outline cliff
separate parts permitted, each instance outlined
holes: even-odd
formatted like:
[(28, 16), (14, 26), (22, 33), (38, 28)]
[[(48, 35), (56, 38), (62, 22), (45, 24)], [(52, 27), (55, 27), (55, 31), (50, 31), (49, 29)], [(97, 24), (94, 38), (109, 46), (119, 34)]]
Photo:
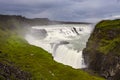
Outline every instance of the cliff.
[(94, 30), (91, 35), (87, 43), (87, 45), (83, 52), (85, 60), (85, 62), (88, 66), (88, 70), (89, 69), (93, 71), (95, 72), (93, 73), (97, 73), (109, 80), (120, 80), (120, 20), (118, 19), (116, 20), (105, 20), (100, 22), (96, 25)]

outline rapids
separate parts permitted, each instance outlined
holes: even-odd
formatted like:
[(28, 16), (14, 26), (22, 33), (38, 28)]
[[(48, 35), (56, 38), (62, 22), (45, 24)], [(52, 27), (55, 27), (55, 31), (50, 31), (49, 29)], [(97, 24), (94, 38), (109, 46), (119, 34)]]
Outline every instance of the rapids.
[(92, 24), (58, 24), (56, 25), (50, 25), (36, 26), (32, 26), (32, 27), (28, 33), (26, 34), (25, 38), (30, 44), (40, 47), (44, 49), (50, 53), (51, 53), (55, 61), (62, 63), (65, 65), (68, 65), (72, 67), (77, 69), (80, 68), (85, 68), (86, 66), (84, 62), (83, 56), (82, 54), (82, 50), (85, 48), (86, 44), (87, 41), (89, 37), (91, 32), (92, 32), (93, 28), (91, 25)]

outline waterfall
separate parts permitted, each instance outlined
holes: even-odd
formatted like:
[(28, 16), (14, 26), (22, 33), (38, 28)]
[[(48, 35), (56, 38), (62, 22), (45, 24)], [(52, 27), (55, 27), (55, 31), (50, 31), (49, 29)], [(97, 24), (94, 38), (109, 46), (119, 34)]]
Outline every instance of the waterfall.
[(32, 27), (30, 32), (27, 34), (26, 35), (25, 39), (31, 44), (37, 46), (38, 46), (44, 49), (50, 53), (51, 53), (55, 61), (65, 64), (77, 69), (80, 68), (85, 68), (86, 66), (84, 62), (83, 56), (82, 54), (82, 50), (85, 48), (86, 44), (87, 41), (93, 28), (92, 28), (90, 24), (78, 24), (80, 25), (76, 24), (60, 24), (56, 25), (50, 25), (38, 26), (34, 26)]

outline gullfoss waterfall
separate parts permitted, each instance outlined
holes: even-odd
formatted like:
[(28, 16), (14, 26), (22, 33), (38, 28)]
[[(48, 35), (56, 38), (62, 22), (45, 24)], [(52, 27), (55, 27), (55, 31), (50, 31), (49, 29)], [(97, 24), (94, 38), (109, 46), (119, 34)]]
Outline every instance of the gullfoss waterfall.
[(87, 41), (93, 28), (91, 25), (92, 24), (58, 24), (56, 25), (49, 25), (37, 26), (33, 26), (30, 30), (26, 35), (25, 38), (30, 44), (40, 47), (44, 49), (50, 53), (51, 53), (55, 61), (62, 63), (65, 65), (68, 65), (72, 67), (77, 69), (80, 68), (85, 68), (86, 66), (84, 62), (83, 56), (82, 54), (82, 50), (85, 48), (86, 44)]

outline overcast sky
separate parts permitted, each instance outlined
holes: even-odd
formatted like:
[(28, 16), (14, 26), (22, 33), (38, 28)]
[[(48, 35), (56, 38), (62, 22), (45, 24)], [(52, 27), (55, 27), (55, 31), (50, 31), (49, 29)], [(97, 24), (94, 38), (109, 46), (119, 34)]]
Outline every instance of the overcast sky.
[(56, 20), (71, 21), (94, 22), (104, 19), (115, 18), (120, 18), (120, 0), (0, 0), (0, 14), (9, 14), (22, 15), (26, 17), (33, 18), (48, 18), (52, 20)]

